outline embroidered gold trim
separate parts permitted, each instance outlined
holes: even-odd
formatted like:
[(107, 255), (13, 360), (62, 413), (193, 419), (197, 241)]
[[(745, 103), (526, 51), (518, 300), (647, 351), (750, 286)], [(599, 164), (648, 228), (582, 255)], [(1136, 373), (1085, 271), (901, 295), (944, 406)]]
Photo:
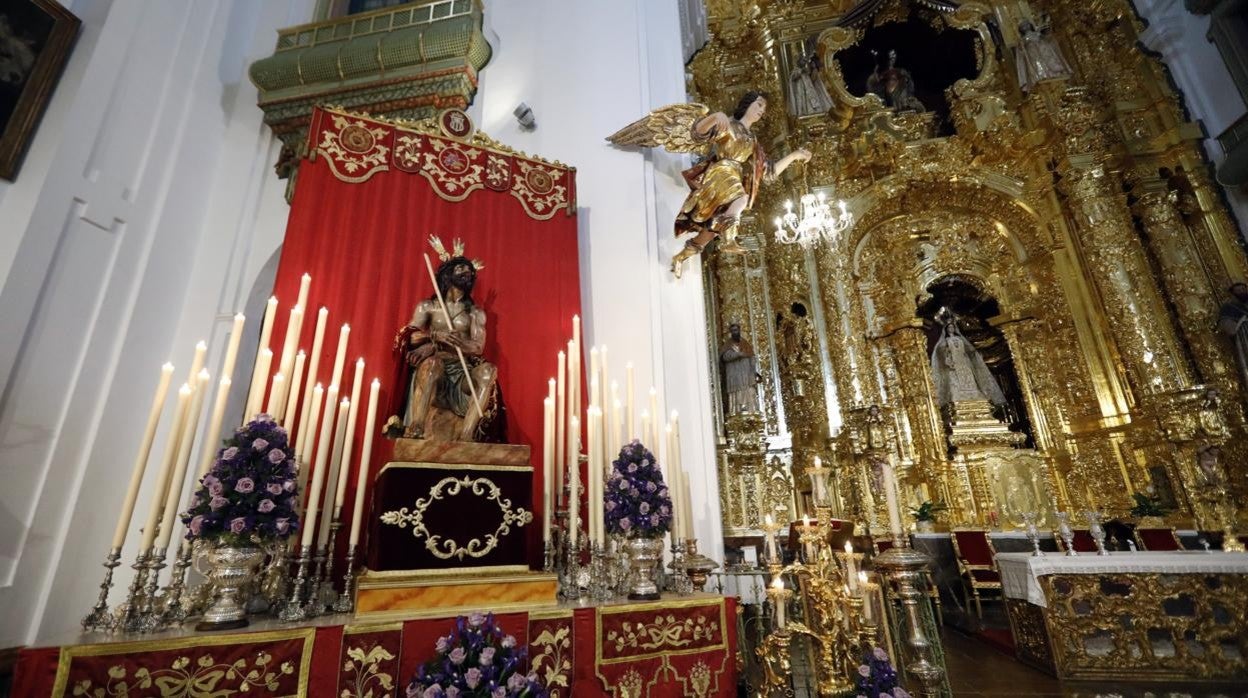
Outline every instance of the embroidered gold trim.
[[(413, 536), (418, 539), (425, 538), (425, 548), (437, 558), (463, 560), (465, 556), (476, 558), (485, 557), (497, 547), (500, 538), (509, 534), (513, 525), (519, 527), (531, 522), (533, 518), (532, 513), (520, 507), (512, 508), (511, 500), (502, 498), (502, 489), (487, 477), (474, 478), (465, 474), (463, 478), (445, 477), (432, 487), (428, 497), (419, 498), (410, 512), (407, 507), (383, 513), (380, 519), (384, 524), (399, 526), (400, 530), (411, 524)], [(424, 515), (430, 505), (435, 501), (459, 495), (466, 488), (475, 495), (497, 503), (502, 519), (494, 533), (486, 535), (485, 539), (473, 538), (463, 545), (452, 539), (430, 532), (425, 524)]]

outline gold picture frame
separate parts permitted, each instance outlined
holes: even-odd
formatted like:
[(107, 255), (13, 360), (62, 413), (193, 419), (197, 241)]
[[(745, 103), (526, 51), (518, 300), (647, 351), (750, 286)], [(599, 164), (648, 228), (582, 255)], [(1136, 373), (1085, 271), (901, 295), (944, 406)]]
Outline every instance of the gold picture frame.
[(0, 178), (11, 181), (15, 180), (23, 159), (64, 67), (81, 26), (81, 20), (55, 0), (6, 0), (0, 11)]

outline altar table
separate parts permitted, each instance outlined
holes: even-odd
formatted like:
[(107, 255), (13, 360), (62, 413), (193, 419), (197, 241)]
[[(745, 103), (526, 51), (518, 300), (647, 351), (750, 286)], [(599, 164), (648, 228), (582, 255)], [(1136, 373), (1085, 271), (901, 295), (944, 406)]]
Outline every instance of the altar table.
[(1029, 553), (1001, 553), (996, 556), (1007, 612), (1019, 659), (1063, 678), (1135, 680), (1248, 679), (1248, 555), (1237, 553), (1180, 551), (1127, 553), (1033, 556)]
[[(218, 634), (172, 631), (140, 639), (92, 635), (92, 643), (25, 649), (19, 654), (12, 695), (18, 697), (122, 695), (139, 696), (184, 695), (193, 698), (222, 695), (358, 698), (400, 695), (418, 666), (434, 656), (434, 642), (454, 627), (454, 617), (360, 624), (344, 613), (293, 626), (268, 619), (253, 623), (251, 631)], [(736, 696), (737, 686), (736, 600), (708, 593), (644, 603), (566, 604), (554, 609), (497, 615), (498, 624), (528, 648), (531, 669), (558, 698), (613, 696)]]

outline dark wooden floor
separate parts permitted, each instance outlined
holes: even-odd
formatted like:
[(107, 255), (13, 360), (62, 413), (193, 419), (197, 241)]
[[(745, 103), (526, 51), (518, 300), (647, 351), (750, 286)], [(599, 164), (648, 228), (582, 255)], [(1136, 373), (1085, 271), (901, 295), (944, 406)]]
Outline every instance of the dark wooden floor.
[(947, 668), (953, 693), (958, 698), (1003, 698), (1009, 696), (1022, 696), (1041, 698), (1248, 698), (1248, 685), (1220, 685), (1200, 684), (1166, 685), (1157, 683), (1133, 685), (1120, 683), (1061, 682), (1045, 673), (1033, 669), (979, 640), (954, 630), (946, 630), (943, 635)]

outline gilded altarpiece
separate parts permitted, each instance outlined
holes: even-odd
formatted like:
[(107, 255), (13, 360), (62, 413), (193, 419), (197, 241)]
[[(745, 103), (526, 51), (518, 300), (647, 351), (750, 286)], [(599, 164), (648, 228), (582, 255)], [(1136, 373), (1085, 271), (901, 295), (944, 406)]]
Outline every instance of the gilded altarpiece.
[[(767, 91), (776, 106), (755, 129), (773, 157), (806, 146), (815, 157), (760, 193), (742, 226), (747, 255), (706, 254), (707, 300), (714, 338), (739, 321), (759, 355), (759, 419), (721, 419), (721, 491), (726, 529), (752, 528), (767, 488), (749, 482), (765, 459), (778, 458), (793, 472), (794, 505), (804, 510), (809, 484), (803, 473), (817, 455), (834, 464), (842, 513), (868, 525), (880, 520), (873, 473), (882, 457), (894, 463), (909, 507), (930, 499), (951, 505), (946, 524), (1022, 525), (1021, 513), (1096, 508), (1121, 517), (1139, 490), (1175, 492), (1173, 523), (1219, 530), (1239, 517), (1235, 499), (1245, 497), (1245, 396), (1227, 339), (1216, 331), (1217, 313), (1231, 281), (1244, 279), (1248, 268), (1239, 233), (1210, 177), (1197, 124), (1189, 122), (1160, 62), (1139, 49), (1140, 22), (1127, 0), (989, 0), (981, 2), (706, 0), (712, 40), (690, 62), (690, 90), (698, 101), (727, 110), (747, 88)], [(947, 305), (966, 316), (972, 342), (1007, 392), (1008, 404), (939, 408), (931, 377), (936, 308)], [(768, 221), (808, 190), (844, 199), (855, 220), (836, 240), (808, 247), (777, 243)], [(833, 103), (825, 113), (784, 107), (812, 66)], [(1062, 58), (1027, 72), (1027, 26), (1044, 27), (1038, 40)], [(918, 103), (871, 84), (903, 72)], [(920, 53), (927, 46), (953, 46), (947, 56)]]

